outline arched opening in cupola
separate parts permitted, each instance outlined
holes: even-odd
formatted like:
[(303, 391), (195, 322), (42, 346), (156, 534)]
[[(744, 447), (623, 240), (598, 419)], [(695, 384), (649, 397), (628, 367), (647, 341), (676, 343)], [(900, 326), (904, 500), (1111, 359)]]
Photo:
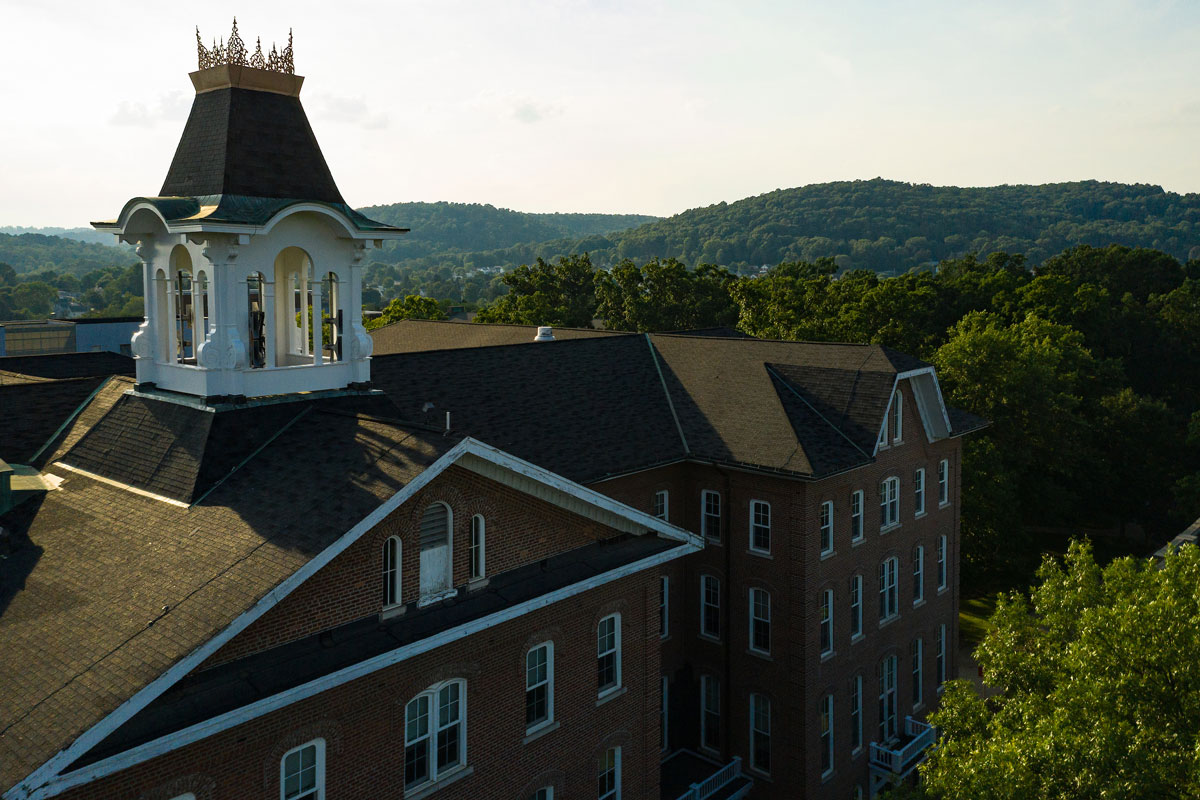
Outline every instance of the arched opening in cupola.
[(172, 363), (195, 364), (196, 348), (195, 313), (193, 291), (193, 266), (190, 254), (184, 245), (178, 245), (173, 248), (170, 258), (170, 318), (173, 329), (174, 348), (168, 355), (167, 362)]
[(290, 246), (280, 251), (274, 262), (275, 284), (278, 289), (275, 305), (275, 362), (277, 366), (284, 366), (322, 363), (323, 336), (319, 319), (315, 321), (313, 317), (314, 301), (319, 315), (322, 304), (322, 282), (315, 281), (313, 263), (307, 252), (298, 247)]
[(268, 341), (267, 330), (267, 321), (270, 310), (266, 295), (267, 291), (266, 280), (261, 272), (252, 272), (247, 279), (248, 325), (248, 363), (251, 369), (259, 369), (267, 366)]
[(337, 274), (331, 271), (324, 276), (322, 283), (321, 308), (323, 320), (328, 320), (324, 323), (324, 354), (327, 360), (334, 362), (342, 361), (342, 336), (343, 314), (341, 308), (340, 288)]

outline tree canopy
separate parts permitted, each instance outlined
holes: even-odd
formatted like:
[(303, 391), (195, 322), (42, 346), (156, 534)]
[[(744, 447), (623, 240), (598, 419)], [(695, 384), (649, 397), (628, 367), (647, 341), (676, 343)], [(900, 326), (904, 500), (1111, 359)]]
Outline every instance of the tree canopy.
[(939, 744), (921, 770), (923, 788), (928, 797), (980, 800), (1190, 798), (1200, 795), (1200, 551), (1190, 544), (1170, 556), (1161, 570), (1144, 560), (1123, 558), (1099, 568), (1088, 545), (1074, 542), (1062, 566), (1048, 557), (1038, 572), (1038, 582), (1027, 595), (1013, 592), (998, 601), (992, 628), (976, 652), (986, 685), (997, 691), (983, 699), (966, 679), (946, 683), (939, 709), (929, 719), (940, 731)]

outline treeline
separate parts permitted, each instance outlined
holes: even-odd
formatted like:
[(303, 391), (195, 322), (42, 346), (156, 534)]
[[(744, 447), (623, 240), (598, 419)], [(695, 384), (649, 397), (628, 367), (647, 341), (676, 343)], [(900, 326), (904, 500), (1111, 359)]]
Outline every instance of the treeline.
[(454, 254), (411, 264), (415, 267), (515, 266), (578, 252), (589, 252), (595, 264), (604, 268), (626, 259), (676, 258), (690, 264), (714, 263), (740, 274), (751, 274), (764, 265), (832, 258), (840, 271), (863, 268), (894, 275), (972, 253), (984, 257), (993, 252), (1022, 253), (1033, 266), (1068, 248), (1084, 244), (1101, 247), (1116, 243), (1160, 250), (1181, 261), (1200, 257), (1200, 195), (1171, 193), (1153, 185), (1086, 182), (977, 188), (939, 187), (876, 179), (811, 185), (696, 209), (616, 233), (577, 234), (553, 240)]
[(84, 316), (135, 316), (143, 314), (143, 291), (141, 269), (136, 264), (125, 267), (112, 266), (90, 271), (81, 276), (49, 270), (19, 275), (11, 265), (0, 261), (0, 320), (42, 319), (51, 316), (60, 291), (69, 293), (90, 311)]
[(509, 292), (480, 312), (477, 320), (588, 327), (595, 316), (617, 330), (672, 330), (732, 325), (747, 334), (763, 338), (880, 343), (921, 357), (936, 365), (947, 403), (990, 419), (991, 427), (965, 439), (963, 557), (967, 580), (1010, 583), (1027, 578), (1044, 546), (1031, 531), (1048, 528), (1122, 528), (1135, 521), (1157, 537), (1177, 530), (1200, 510), (1200, 260), (1185, 264), (1158, 250), (1112, 246), (1071, 248), (1030, 269), (1023, 255), (1002, 253), (945, 260), (935, 269), (887, 279), (870, 270), (839, 271), (834, 259), (781, 263), (761, 276), (739, 277), (719, 266), (688, 270), (677, 260), (624, 261), (609, 271), (597, 269), (586, 255), (536, 261), (502, 276)]
[(67, 273), (81, 277), (88, 272), (116, 265), (127, 266), (136, 262), (136, 256), (127, 249), (69, 239), (57, 236), (29, 233), (14, 235), (0, 233), (0, 262), (7, 263), (19, 274), (53, 271), (58, 274)]

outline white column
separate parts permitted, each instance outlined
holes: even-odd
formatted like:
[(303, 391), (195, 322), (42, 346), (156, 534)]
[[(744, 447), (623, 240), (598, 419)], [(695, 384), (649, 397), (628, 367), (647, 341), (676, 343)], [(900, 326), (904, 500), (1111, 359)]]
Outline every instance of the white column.
[(264, 331), (266, 340), (265, 347), (265, 361), (264, 368), (274, 368), (276, 364), (275, 350), (278, 345), (277, 340), (277, 323), (275, 315), (274, 281), (269, 281), (264, 278), (262, 286), (264, 321)]
[(323, 364), (322, 330), (322, 282), (314, 278), (311, 286), (312, 308), (312, 349), (314, 366), (319, 366)]
[(308, 279), (301, 271), (298, 278), (300, 307), (299, 311), (301, 332), (301, 340), (298, 350), (300, 355), (304, 355), (311, 342), (309, 327), (309, 292), (310, 288)]
[(167, 302), (166, 321), (169, 327), (169, 351), (163, 361), (169, 364), (177, 363), (178, 357), (178, 324), (176, 316), (176, 301), (175, 280), (168, 271), (165, 281)]

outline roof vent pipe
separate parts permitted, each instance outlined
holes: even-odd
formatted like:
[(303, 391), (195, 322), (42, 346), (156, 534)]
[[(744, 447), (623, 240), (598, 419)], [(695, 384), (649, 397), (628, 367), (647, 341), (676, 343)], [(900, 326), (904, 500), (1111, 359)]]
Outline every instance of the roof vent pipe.
[(554, 341), (553, 328), (550, 326), (539, 326), (537, 330), (537, 334), (534, 339), (535, 342), (543, 342)]

